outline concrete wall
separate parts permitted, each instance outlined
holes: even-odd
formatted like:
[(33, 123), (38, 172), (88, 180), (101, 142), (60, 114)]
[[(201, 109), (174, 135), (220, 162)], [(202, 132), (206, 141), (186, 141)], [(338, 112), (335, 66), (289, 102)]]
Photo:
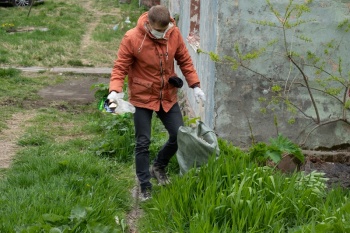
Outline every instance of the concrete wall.
[[(216, 81), (215, 63), (211, 61), (209, 56), (203, 56), (195, 51), (189, 44), (188, 49), (200, 78), (202, 88), (206, 95), (206, 102), (204, 106), (196, 103), (193, 94), (193, 90), (184, 85), (182, 89), (187, 95), (187, 100), (193, 113), (192, 112), (192, 117), (199, 117), (211, 127), (214, 128), (216, 114), (215, 111), (215, 97), (214, 88)], [(218, 20), (217, 16), (218, 8), (218, 0), (213, 0), (206, 2), (201, 1), (201, 5), (205, 7), (200, 7), (200, 15), (206, 17), (200, 19), (200, 48), (206, 51), (216, 51), (217, 47), (217, 24)], [(162, 0), (161, 4), (167, 5), (172, 15), (178, 14), (179, 18), (178, 25), (185, 40), (190, 35), (191, 10), (191, 1), (182, 1), (178, 0), (174, 1), (168, 0)], [(177, 69), (177, 74), (182, 75), (180, 69)]]
[[(292, 116), (282, 105), (273, 112), (262, 114), (261, 109), (265, 106), (259, 103), (259, 98), (270, 98), (274, 95), (270, 92), (265, 96), (262, 91), (271, 89), (272, 83), (244, 69), (233, 71), (225, 65), (216, 64), (218, 79), (215, 90), (216, 101), (215, 108), (220, 111), (215, 122), (215, 130), (223, 137), (243, 146), (251, 144), (253, 138), (257, 141), (267, 141), (269, 137), (275, 137), (277, 132), (287, 136), (299, 144), (303, 142), (306, 135), (315, 125), (312, 120), (308, 119), (302, 114), (297, 114), (295, 123), (291, 125), (285, 122)], [(248, 65), (276, 82), (286, 83), (286, 79), (301, 78), (300, 73), (285, 57), (281, 56), (283, 37), (282, 30), (275, 28), (253, 24), (249, 20), (265, 20), (277, 22), (276, 18), (270, 11), (264, 1), (219, 1), (218, 21), (220, 26), (217, 53), (223, 55), (234, 56), (233, 49), (233, 44), (238, 42), (244, 53), (263, 46), (270, 40), (279, 38), (280, 42), (269, 49), (266, 55)], [(337, 26), (340, 22), (349, 17), (349, 6), (339, 1), (315, 1), (310, 5), (312, 12), (306, 16), (304, 20), (315, 20), (314, 22), (306, 24), (298, 29), (300, 33), (312, 39), (310, 44), (295, 38), (296, 31), (292, 30), (287, 35), (288, 46), (294, 46), (294, 50), (305, 57), (308, 50), (322, 53), (324, 49), (322, 44), (328, 42), (333, 38), (339, 41), (340, 53), (344, 60), (343, 69), (348, 70), (349, 65), (348, 57), (349, 45), (344, 41), (350, 41), (349, 33), (344, 35), (337, 30)], [(339, 123), (321, 127), (312, 133), (305, 146), (310, 148), (323, 147), (329, 147), (346, 143), (350, 143), (349, 125)], [(335, 118), (341, 114), (341, 107), (334, 99), (325, 97), (322, 93), (314, 92), (315, 96), (322, 119)], [(301, 109), (311, 115), (315, 115), (310, 100), (305, 88), (297, 88), (292, 93), (292, 97)], [(287, 6), (285, 1), (271, 1), (277, 9), (282, 11)], [(312, 84), (316, 86), (314, 73), (304, 67)], [(326, 59), (326, 62), (336, 62), (335, 57)], [(274, 124), (274, 116), (276, 116), (278, 127)]]
[[(217, 1), (201, 0), (200, 39), (200, 49), (204, 51), (211, 51), (223, 56), (225, 55), (235, 57), (234, 44), (238, 43), (243, 53), (265, 46), (268, 41), (278, 38), (279, 42), (268, 49), (265, 55), (247, 65), (265, 76), (258, 75), (245, 69), (233, 70), (230, 65), (212, 62), (207, 55), (199, 54), (188, 46), (201, 80), (203, 89), (207, 96), (208, 100), (204, 108), (194, 102), (192, 90), (184, 89), (188, 95), (189, 103), (196, 115), (201, 117), (221, 137), (231, 141), (236, 145), (244, 147), (250, 146), (253, 140), (258, 141), (268, 141), (270, 137), (275, 137), (277, 133), (281, 133), (299, 144), (303, 143), (307, 134), (315, 125), (314, 121), (299, 113), (294, 116), (295, 123), (290, 125), (286, 122), (293, 117), (282, 104), (264, 114), (260, 111), (266, 106), (258, 100), (262, 98), (269, 99), (273, 97), (271, 90), (273, 83), (267, 80), (278, 82), (282, 85), (291, 80), (301, 80), (300, 72), (290, 64), (289, 60), (281, 55), (283, 44), (283, 32), (279, 29), (252, 23), (251, 20), (262, 20), (278, 22), (277, 18), (272, 14), (265, 1), (260, 0), (242, 1), (237, 0), (229, 1), (223, 0)], [(310, 50), (319, 54), (324, 54), (324, 44), (335, 38), (339, 50), (325, 59), (327, 68), (332, 73), (336, 74), (338, 60), (335, 55), (343, 57), (342, 65), (343, 75), (349, 80), (349, 52), (350, 33), (344, 33), (336, 27), (343, 20), (350, 18), (350, 0), (314, 0), (310, 6), (311, 12), (305, 15), (304, 19), (313, 21), (286, 33), (288, 46), (293, 46), (293, 50), (306, 57), (306, 53)], [(320, 127), (311, 134), (303, 147), (307, 148), (330, 147), (339, 145), (350, 144), (350, 129), (349, 124), (338, 122)], [(314, 92), (316, 101), (322, 120), (336, 119), (342, 114), (339, 102), (319, 92)], [(166, 4), (173, 7), (174, 11), (179, 11), (179, 26), (185, 38), (189, 35), (190, 21), (190, 1), (168, 0)], [(308, 115), (314, 115), (314, 111), (305, 88), (299, 87), (292, 90), (290, 95), (294, 102)], [(313, 87), (317, 86), (314, 71), (304, 66), (305, 71)], [(289, 1), (271, 0), (275, 8), (282, 12)], [(312, 39), (310, 43), (297, 39), (296, 34), (307, 36)], [(294, 1), (301, 4), (306, 1)]]

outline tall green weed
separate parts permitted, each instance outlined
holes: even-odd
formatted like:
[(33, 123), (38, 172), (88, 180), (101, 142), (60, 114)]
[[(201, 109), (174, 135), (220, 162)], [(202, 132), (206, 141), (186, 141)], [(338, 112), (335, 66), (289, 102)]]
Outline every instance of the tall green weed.
[[(338, 227), (345, 229), (350, 229), (349, 220), (350, 215), (345, 212), (349, 203), (349, 193), (339, 189), (327, 193), (324, 176), (318, 173), (307, 174), (300, 172), (287, 175), (269, 167), (259, 166), (251, 160), (249, 155), (231, 145), (220, 140), (220, 150), (222, 154), (218, 159), (212, 158), (207, 165), (198, 170), (193, 169), (182, 177), (174, 177), (171, 185), (156, 191), (154, 200), (146, 204), (144, 209), (146, 214), (140, 223), (141, 232), (246, 232), (296, 232), (300, 229), (308, 229), (312, 232), (310, 225), (323, 223), (329, 225), (336, 222)], [(332, 202), (332, 205), (325, 206), (325, 202)], [(337, 202), (333, 201), (336, 196)]]

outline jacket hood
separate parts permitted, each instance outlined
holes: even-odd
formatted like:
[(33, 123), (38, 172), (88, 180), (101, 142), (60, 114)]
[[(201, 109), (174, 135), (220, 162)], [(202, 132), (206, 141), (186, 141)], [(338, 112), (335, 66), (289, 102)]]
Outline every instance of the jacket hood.
[[(144, 12), (139, 18), (137, 22), (137, 28), (143, 32), (143, 33), (148, 35), (150, 38), (155, 39), (156, 39), (150, 32), (147, 27), (146, 25), (149, 23), (148, 18), (148, 12)], [(167, 40), (169, 37), (169, 36), (173, 30), (176, 25), (175, 20), (172, 18), (170, 18), (170, 22), (171, 28), (170, 28), (167, 30), (165, 35), (164, 38), (165, 39)]]

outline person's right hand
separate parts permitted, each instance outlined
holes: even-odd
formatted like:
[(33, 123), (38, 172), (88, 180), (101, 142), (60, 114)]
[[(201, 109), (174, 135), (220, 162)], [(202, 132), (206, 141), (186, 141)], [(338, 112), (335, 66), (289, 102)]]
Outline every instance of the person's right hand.
[(109, 101), (109, 103), (115, 102), (113, 103), (119, 102), (116, 100), (120, 99), (123, 99), (124, 95), (124, 93), (123, 92), (119, 93), (118, 93), (115, 91), (111, 91), (109, 95), (108, 94), (107, 98)]

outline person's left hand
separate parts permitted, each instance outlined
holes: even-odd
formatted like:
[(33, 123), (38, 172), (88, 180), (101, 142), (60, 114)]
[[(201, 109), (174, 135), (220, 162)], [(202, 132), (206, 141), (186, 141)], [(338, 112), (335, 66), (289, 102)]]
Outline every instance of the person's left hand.
[(204, 92), (200, 89), (202, 88), (196, 87), (194, 89), (194, 93), (197, 104), (198, 103), (200, 102), (201, 99), (203, 105), (206, 100)]

